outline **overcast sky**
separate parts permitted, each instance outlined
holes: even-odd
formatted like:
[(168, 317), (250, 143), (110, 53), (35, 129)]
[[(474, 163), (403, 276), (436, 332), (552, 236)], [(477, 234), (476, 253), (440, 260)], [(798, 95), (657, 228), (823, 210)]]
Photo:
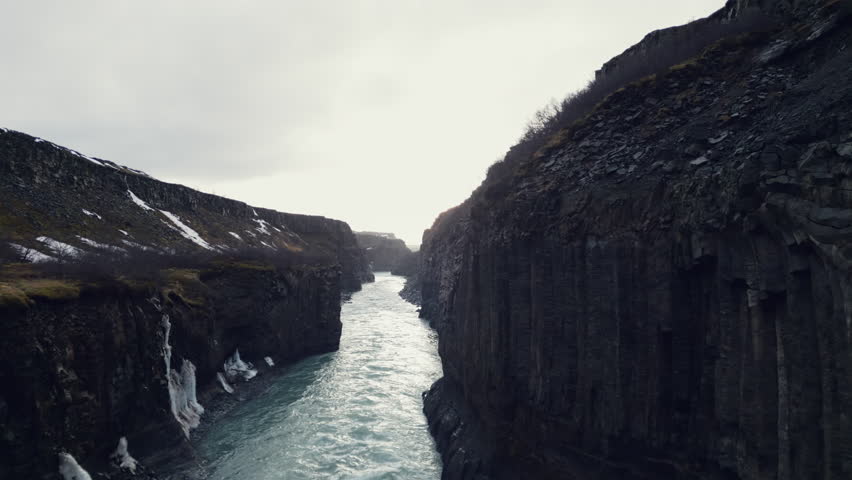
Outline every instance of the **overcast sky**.
[(482, 180), (486, 169), (517, 140), (530, 116), (541, 106), (583, 86), (601, 64), (642, 38), (647, 32), (707, 15), (724, 5), (724, 0), (589, 1), (497, 0), (270, 1), (80, 0), (0, 0), (0, 42), (2, 55), (0, 126), (20, 130), (92, 155), (143, 170), (160, 179), (281, 211), (322, 215), (347, 221), (356, 230), (390, 231), (416, 245), (437, 214), (463, 201)]

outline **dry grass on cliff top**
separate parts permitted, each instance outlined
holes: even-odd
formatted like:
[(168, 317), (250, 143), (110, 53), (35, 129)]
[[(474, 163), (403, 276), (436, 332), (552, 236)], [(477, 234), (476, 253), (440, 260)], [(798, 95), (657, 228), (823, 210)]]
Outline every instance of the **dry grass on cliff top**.
[(673, 68), (680, 70), (696, 67), (699, 58), (705, 55), (707, 51), (734, 44), (747, 42), (750, 34), (771, 31), (779, 26), (777, 20), (756, 9), (752, 9), (742, 14), (735, 20), (729, 23), (707, 22), (697, 24), (688, 38), (670, 38), (654, 47), (644, 54), (623, 58), (617, 68), (595, 79), (580, 91), (570, 94), (562, 102), (550, 104), (536, 112), (518, 143), (509, 150), (505, 156), (490, 167), (480, 188), (484, 191), (496, 189), (492, 194), (499, 198), (505, 184), (526, 161), (539, 159), (571, 139), (574, 131), (583, 126), (590, 116), (603, 105), (612, 103), (616, 96), (654, 82), (658, 76), (663, 76)]
[(36, 300), (68, 300), (78, 298), (82, 289), (82, 283), (78, 281), (58, 278), (46, 278), (31, 264), (10, 264), (0, 267), (0, 307), (15, 306), (26, 306), (31, 304)]

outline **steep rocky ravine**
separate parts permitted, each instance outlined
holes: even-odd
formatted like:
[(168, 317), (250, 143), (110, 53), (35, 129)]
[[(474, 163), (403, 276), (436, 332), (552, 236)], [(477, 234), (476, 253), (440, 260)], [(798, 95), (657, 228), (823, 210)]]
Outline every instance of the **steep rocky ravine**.
[(741, 36), (718, 43), (696, 58), (615, 92), (584, 119), (553, 137), (543, 149), (512, 168), (506, 177), (489, 179), (465, 203), (439, 217), (423, 238), (421, 271), (423, 314), (438, 329), (445, 376), (425, 396), (425, 409), (444, 460), (444, 478), (617, 478), (844, 479), (852, 477), (852, 389), (848, 380), (852, 366), (852, 279), (850, 275), (852, 228), (852, 27), (846, 2), (761, 2), (767, 8), (795, 5), (798, 10), (771, 34)]
[(129, 475), (107, 464), (121, 437), (126, 437), (130, 454), (151, 472), (180, 463), (193, 463), (195, 455), (188, 440), (198, 423), (208, 421), (203, 411), (241, 387), (240, 381), (265, 370), (313, 354), (336, 350), (341, 336), (340, 297), (372, 279), (367, 262), (348, 225), (338, 220), (276, 212), (155, 180), (138, 171), (86, 156), (18, 132), (0, 130), (0, 248), (0, 318), (4, 322), (0, 343), (0, 478), (55, 478), (68, 453), (93, 475), (111, 471), (113, 480)]
[(402, 239), (398, 239), (393, 233), (365, 232), (355, 232), (356, 237), (359, 244), (365, 251), (365, 255), (368, 260), (373, 271), (397, 271), (403, 264), (407, 263), (412, 255), (412, 251), (407, 247)]

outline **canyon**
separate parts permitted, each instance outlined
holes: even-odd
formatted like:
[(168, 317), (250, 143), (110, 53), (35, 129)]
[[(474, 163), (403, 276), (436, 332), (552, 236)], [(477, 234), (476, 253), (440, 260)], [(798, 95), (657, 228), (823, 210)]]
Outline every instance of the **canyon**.
[[(159, 181), (133, 169), (83, 154), (22, 133), (2, 130), (0, 134), (0, 236), (7, 255), (0, 264), (0, 317), (5, 325), (0, 344), (0, 478), (57, 478), (57, 457), (70, 476), (81, 467), (93, 475), (107, 472), (113, 478), (145, 478), (176, 463), (194, 463), (195, 453), (189, 442), (196, 427), (206, 421), (205, 410), (242, 389), (242, 382), (305, 356), (336, 350), (340, 342), (340, 299), (374, 277), (349, 225), (337, 220), (276, 212)], [(110, 462), (111, 454), (123, 443), (123, 453)]]
[(276, 475), (386, 475), (452, 480), (555, 479), (783, 480), (852, 478), (852, 200), (852, 3), (848, 0), (731, 0), (708, 18), (651, 33), (597, 70), (593, 83), (561, 106), (578, 109), (532, 127), (463, 203), (437, 216), (415, 253), (391, 233), (355, 232), (344, 221), (267, 209), (153, 179), (146, 173), (17, 131), (0, 129), (0, 447), (0, 478), (144, 480)]

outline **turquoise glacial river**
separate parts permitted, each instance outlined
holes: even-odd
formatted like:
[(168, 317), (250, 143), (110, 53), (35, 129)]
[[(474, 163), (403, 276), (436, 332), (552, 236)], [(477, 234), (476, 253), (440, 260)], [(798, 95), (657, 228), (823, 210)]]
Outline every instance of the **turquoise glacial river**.
[(441, 464), (423, 414), (421, 395), (441, 374), (436, 335), (417, 315), (416, 308), (398, 297), (404, 278), (379, 273), (373, 284), (367, 284), (342, 307), (343, 332), (339, 351), (309, 358), (295, 364), (282, 367), (284, 373), (261, 394), (239, 405), (215, 422), (199, 441), (197, 448), (209, 468), (210, 480), (393, 479), (440, 479)]

